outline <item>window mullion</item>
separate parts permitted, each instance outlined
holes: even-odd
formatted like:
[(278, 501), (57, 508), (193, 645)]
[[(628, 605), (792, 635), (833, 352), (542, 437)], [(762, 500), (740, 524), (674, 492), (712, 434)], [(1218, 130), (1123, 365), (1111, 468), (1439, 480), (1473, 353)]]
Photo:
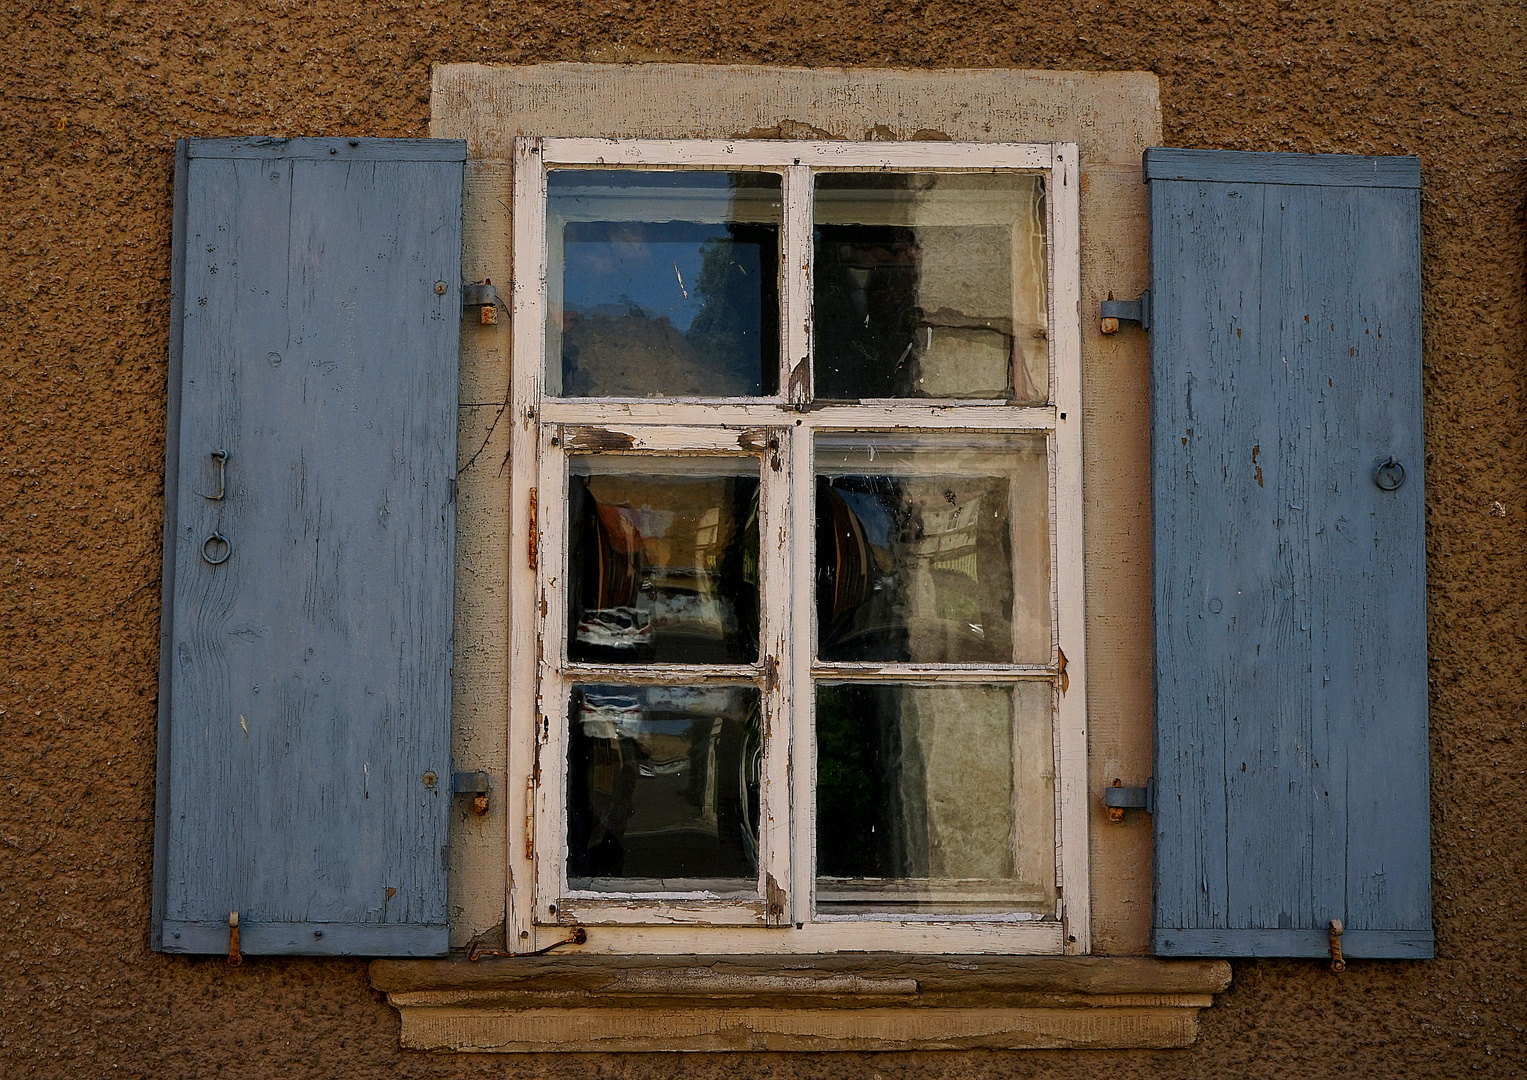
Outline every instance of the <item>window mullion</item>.
[(811, 335), (812, 189), (811, 171), (807, 166), (793, 165), (784, 170), (783, 198), (784, 204), (781, 281), (783, 290), (781, 371), (779, 383), (784, 400), (790, 405), (802, 405), (810, 400), (812, 381)]
[(792, 641), (795, 636), (792, 620), (793, 590), (796, 557), (793, 538), (799, 535), (792, 526), (794, 464), (788, 429), (772, 429), (763, 459), (759, 555), (762, 580), (762, 641), (764, 732), (764, 756), (760, 803), (760, 877), (769, 925), (785, 925), (799, 917), (792, 909), (796, 894), (791, 882), (791, 827), (799, 812), (792, 812), (793, 794), (790, 790), (792, 743), (791, 719), (798, 709), (799, 695), (792, 662)]
[(792, 827), (791, 897), (795, 923), (811, 922), (815, 871), (815, 778), (814, 687), (812, 670), (815, 641), (815, 610), (813, 585), (815, 517), (814, 499), (813, 426), (799, 422), (790, 430), (789, 545), (792, 562), (790, 578), (790, 637), (785, 654), (791, 661), (791, 746), (794, 816)]

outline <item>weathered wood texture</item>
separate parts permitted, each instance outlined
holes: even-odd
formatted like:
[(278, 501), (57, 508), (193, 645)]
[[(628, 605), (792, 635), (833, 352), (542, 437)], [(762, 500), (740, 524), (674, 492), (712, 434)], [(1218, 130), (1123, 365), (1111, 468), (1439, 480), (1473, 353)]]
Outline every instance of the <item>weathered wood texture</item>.
[(411, 140), (192, 140), (180, 154), (177, 242), (178, 354), (172, 358), (164, 593), (154, 945), (170, 952), (226, 952), (229, 912), (239, 911), (241, 949), (251, 953), (433, 955), (446, 951), (446, 831), (449, 806), (453, 567), (463, 145)]
[[(1145, 159), (1152, 204), (1152, 449), (1157, 813), (1153, 950), (1160, 955), (1311, 956), (1328, 953), (1328, 921), (1342, 919), (1348, 956), (1421, 958), (1431, 955), (1425, 592), (1423, 530), (1419, 201), (1415, 160), (1354, 159), (1332, 166), (1326, 157), (1173, 151)], [(1391, 456), (1404, 464), (1407, 479), (1398, 490), (1380, 490), (1374, 469)]]

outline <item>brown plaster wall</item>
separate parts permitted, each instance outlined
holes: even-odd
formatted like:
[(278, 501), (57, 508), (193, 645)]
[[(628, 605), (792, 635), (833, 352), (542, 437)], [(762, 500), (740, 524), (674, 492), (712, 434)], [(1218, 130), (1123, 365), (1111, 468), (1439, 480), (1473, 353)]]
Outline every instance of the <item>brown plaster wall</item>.
[[(1522, 428), (1527, 76), (1522, 9), (1517, 4), (1184, 0), (1162, 4), (899, 0), (741, 3), (410, 0), (252, 3), (153, 0), (37, 4), (0, 0), (0, 792), (0, 1076), (472, 1077), (494, 1075), (658, 1077), (680, 1068), (696, 1076), (917, 1077), (1521, 1076), (1527, 919), (1517, 887), (1527, 867), (1521, 793), (1527, 770), (1527, 711), (1522, 708), (1527, 487)], [(486, 1059), (401, 1053), (397, 1016), (368, 985), (363, 962), (249, 960), (239, 969), (148, 952), (172, 139), (179, 134), (426, 134), (430, 63), (654, 59), (725, 63), (1143, 69), (1159, 74), (1167, 143), (1181, 146), (1419, 154), (1423, 165), (1436, 961), (1424, 964), (1353, 963), (1340, 978), (1307, 962), (1237, 962), (1232, 988), (1203, 1017), (1200, 1044), (1182, 1051)]]

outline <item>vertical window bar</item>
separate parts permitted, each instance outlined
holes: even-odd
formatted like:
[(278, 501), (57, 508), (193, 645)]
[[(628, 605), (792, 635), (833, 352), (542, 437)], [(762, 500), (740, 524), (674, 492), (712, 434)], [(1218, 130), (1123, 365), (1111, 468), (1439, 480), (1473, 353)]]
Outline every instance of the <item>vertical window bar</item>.
[(785, 403), (799, 406), (809, 402), (813, 383), (811, 339), (811, 266), (813, 215), (811, 169), (798, 164), (784, 169), (784, 240), (782, 244), (783, 271), (781, 276), (783, 292), (782, 317), (783, 347), (781, 357), (780, 386)]

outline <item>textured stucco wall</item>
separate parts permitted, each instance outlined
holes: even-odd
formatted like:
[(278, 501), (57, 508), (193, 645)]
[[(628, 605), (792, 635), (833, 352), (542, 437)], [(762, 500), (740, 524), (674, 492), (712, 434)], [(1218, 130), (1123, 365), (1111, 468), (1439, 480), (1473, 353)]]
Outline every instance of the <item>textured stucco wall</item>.
[[(1180, 0), (1170, 4), (939, 2), (673, 4), (414, 0), (328, 3), (4, 3), (0, 5), (0, 404), (0, 1075), (250, 1077), (666, 1076), (679, 1067), (696, 1076), (1514, 1076), (1524, 1071), (1523, 777), (1527, 775), (1527, 712), (1522, 709), (1527, 491), (1522, 415), (1527, 76), (1522, 7), (1512, 4)], [(159, 957), (147, 951), (172, 138), (180, 134), (425, 134), (432, 62), (654, 59), (743, 63), (1145, 69), (1159, 74), (1166, 142), (1181, 146), (1419, 154), (1423, 164), (1436, 961), (1422, 965), (1355, 963), (1339, 979), (1313, 963), (1236, 963), (1233, 988), (1204, 1014), (1200, 1045), (1187, 1051), (649, 1058), (478, 1059), (401, 1054), (396, 1014), (367, 985), (364, 963), (251, 960), (234, 972), (218, 961)]]

